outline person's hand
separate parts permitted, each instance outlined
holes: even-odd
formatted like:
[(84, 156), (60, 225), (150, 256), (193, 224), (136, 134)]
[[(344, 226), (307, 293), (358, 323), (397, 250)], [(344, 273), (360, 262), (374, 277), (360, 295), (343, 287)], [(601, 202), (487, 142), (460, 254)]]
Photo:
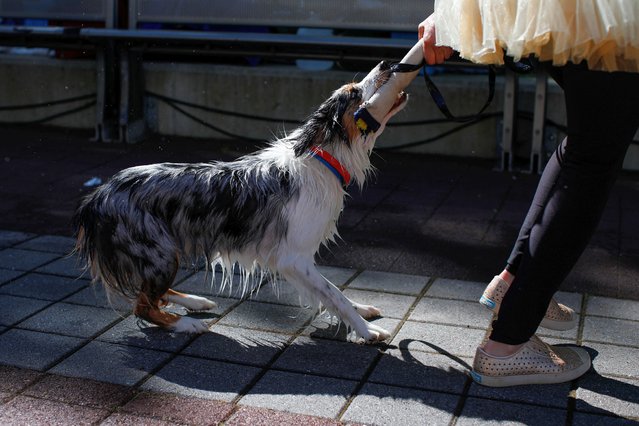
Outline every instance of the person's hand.
[(418, 35), (419, 39), (423, 39), (423, 55), (428, 65), (441, 64), (452, 55), (453, 51), (450, 47), (444, 46), (436, 46), (436, 40), (435, 23), (434, 14), (429, 15), (418, 27)]

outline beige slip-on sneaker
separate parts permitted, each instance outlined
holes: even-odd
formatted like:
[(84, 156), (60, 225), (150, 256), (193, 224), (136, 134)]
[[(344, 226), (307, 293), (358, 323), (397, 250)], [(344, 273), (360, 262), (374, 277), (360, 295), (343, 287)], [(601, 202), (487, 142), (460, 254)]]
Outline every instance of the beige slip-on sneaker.
[[(578, 320), (573, 309), (559, 303), (553, 298), (550, 303), (540, 326), (546, 328), (554, 330), (563, 331), (574, 328), (577, 324)], [(498, 313), (501, 302), (505, 294), (509, 287), (509, 284), (498, 276), (495, 276), (491, 282), (489, 283), (479, 301), (483, 305), (492, 310), (493, 312)]]
[(533, 336), (530, 340), (511, 356), (505, 357), (494, 357), (483, 351), (482, 347), (477, 348), (472, 370), (470, 374), (474, 381), (482, 385), (492, 387), (500, 387), (535, 384), (550, 384), (567, 382), (576, 379), (588, 371), (591, 365), (591, 359), (586, 350), (580, 347), (572, 346), (551, 346), (540, 340), (537, 336)]

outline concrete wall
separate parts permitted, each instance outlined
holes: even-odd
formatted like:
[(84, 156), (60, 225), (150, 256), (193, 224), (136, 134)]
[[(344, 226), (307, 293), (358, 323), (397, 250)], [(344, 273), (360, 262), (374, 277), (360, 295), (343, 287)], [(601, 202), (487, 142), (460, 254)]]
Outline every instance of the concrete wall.
[[(335, 70), (325, 71), (305, 71), (292, 66), (265, 66), (251, 67), (210, 64), (148, 63), (144, 67), (144, 79), (147, 90), (173, 98), (226, 110), (261, 116), (303, 120), (339, 85), (361, 78), (365, 73)], [(64, 60), (42, 57), (0, 55), (0, 105), (26, 104), (54, 100), (95, 92), (95, 66), (92, 61)], [(411, 152), (485, 158), (499, 158), (501, 129), (500, 118), (494, 118), (474, 125), (435, 142), (410, 148)], [(452, 112), (457, 115), (471, 114), (477, 111), (485, 100), (489, 88), (486, 75), (440, 74), (432, 77), (442, 92)], [(204, 138), (225, 138), (219, 134), (191, 120), (155, 99), (147, 99), (146, 106), (148, 126), (151, 130), (162, 134)], [(272, 139), (293, 126), (230, 117), (186, 108), (189, 112), (229, 132), (247, 137)], [(429, 95), (422, 78), (418, 77), (407, 90), (412, 95), (408, 106), (393, 119), (394, 123), (442, 118)], [(387, 128), (378, 142), (379, 147), (395, 146), (430, 138), (457, 126), (453, 122), (433, 125)], [(54, 120), (51, 125), (78, 128), (94, 128), (96, 109), (91, 108), (75, 115)], [(0, 121), (22, 121), (62, 111), (78, 104), (73, 104), (32, 111), (0, 112)], [(548, 95), (548, 118), (560, 123), (565, 123), (562, 91), (551, 82)], [(533, 112), (534, 78), (526, 77), (520, 79), (519, 109)], [(519, 142), (514, 150), (518, 156), (526, 159), (530, 150), (530, 121), (519, 120)], [(503, 80), (498, 77), (495, 99), (487, 112), (501, 111), (503, 107)], [(629, 151), (625, 164), (626, 169), (639, 170), (639, 147), (635, 145)], [(562, 136), (549, 127), (547, 141), (548, 153)]]
[[(11, 105), (23, 105), (75, 97), (96, 92), (96, 76), (95, 65), (93, 61), (63, 61), (48, 57), (23, 55), (0, 55), (0, 106)], [(29, 110), (5, 111), (0, 111), (0, 122), (19, 122), (33, 120), (68, 110), (88, 102), (84, 100), (73, 103)], [(93, 128), (96, 120), (96, 111), (94, 106), (76, 114), (56, 119), (47, 124), (56, 126), (74, 128)]]
[[(346, 71), (330, 71), (314, 72), (279, 66), (253, 68), (212, 65), (186, 65), (150, 64), (145, 67), (146, 86), (148, 90), (174, 98), (227, 110), (262, 116), (303, 120), (334, 90), (344, 83), (360, 79), (365, 74)], [(417, 147), (413, 151), (450, 155), (489, 157), (495, 156), (495, 132), (498, 120), (491, 119), (435, 143)], [(459, 114), (476, 112), (485, 100), (488, 85), (487, 76), (435, 76), (452, 110)], [(149, 107), (158, 111), (149, 122), (152, 129), (160, 133), (202, 137), (220, 137), (219, 134), (193, 122), (163, 103), (152, 100)], [(229, 118), (214, 114), (188, 109), (194, 114), (230, 132), (254, 138), (271, 137), (293, 127), (243, 119)], [(405, 121), (425, 120), (443, 117), (427, 93), (423, 79), (419, 77), (407, 90), (411, 97), (408, 106), (393, 119), (394, 123)], [(387, 147), (425, 139), (456, 126), (447, 123), (439, 125), (401, 127), (388, 127), (378, 142), (378, 146)], [(501, 110), (501, 91), (495, 95), (498, 101), (491, 106), (491, 111)]]

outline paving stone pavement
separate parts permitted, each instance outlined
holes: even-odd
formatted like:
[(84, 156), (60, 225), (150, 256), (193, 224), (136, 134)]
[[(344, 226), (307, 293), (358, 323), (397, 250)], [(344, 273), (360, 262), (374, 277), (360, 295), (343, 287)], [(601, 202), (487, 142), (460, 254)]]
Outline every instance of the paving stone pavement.
[[(100, 287), (92, 287), (75, 259), (67, 255), (74, 243), (70, 238), (0, 230), (0, 424), (202, 425), (207, 424), (245, 425), (262, 424), (294, 425), (523, 424), (639, 424), (639, 302), (578, 293), (560, 292), (557, 299), (575, 307), (581, 318), (576, 332), (554, 333), (540, 328), (539, 334), (552, 343), (584, 345), (594, 358), (592, 370), (574, 382), (557, 385), (493, 389), (474, 384), (468, 374), (475, 348), (485, 335), (492, 315), (476, 303), (485, 283), (436, 277), (322, 266), (321, 271), (350, 296), (362, 302), (378, 304), (385, 316), (374, 321), (392, 332), (390, 345), (361, 345), (347, 341), (347, 328), (325, 314), (315, 316), (310, 310), (300, 306), (297, 294), (285, 283), (263, 283), (258, 292), (220, 291), (203, 271), (183, 269), (177, 277), (176, 288), (213, 298), (219, 305), (211, 311), (190, 314), (208, 323), (210, 332), (198, 336), (169, 333), (139, 321), (124, 310), (109, 306)], [(173, 312), (188, 314), (182, 308), (172, 307)]]

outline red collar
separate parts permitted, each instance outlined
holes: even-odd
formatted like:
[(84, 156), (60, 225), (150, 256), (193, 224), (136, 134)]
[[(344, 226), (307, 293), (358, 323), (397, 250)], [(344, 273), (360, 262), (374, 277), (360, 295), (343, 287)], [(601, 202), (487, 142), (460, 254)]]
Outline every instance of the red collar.
[(309, 150), (311, 154), (329, 169), (341, 182), (344, 187), (348, 186), (350, 182), (351, 178), (350, 174), (342, 164), (334, 157), (331, 154), (317, 146), (312, 146)]

